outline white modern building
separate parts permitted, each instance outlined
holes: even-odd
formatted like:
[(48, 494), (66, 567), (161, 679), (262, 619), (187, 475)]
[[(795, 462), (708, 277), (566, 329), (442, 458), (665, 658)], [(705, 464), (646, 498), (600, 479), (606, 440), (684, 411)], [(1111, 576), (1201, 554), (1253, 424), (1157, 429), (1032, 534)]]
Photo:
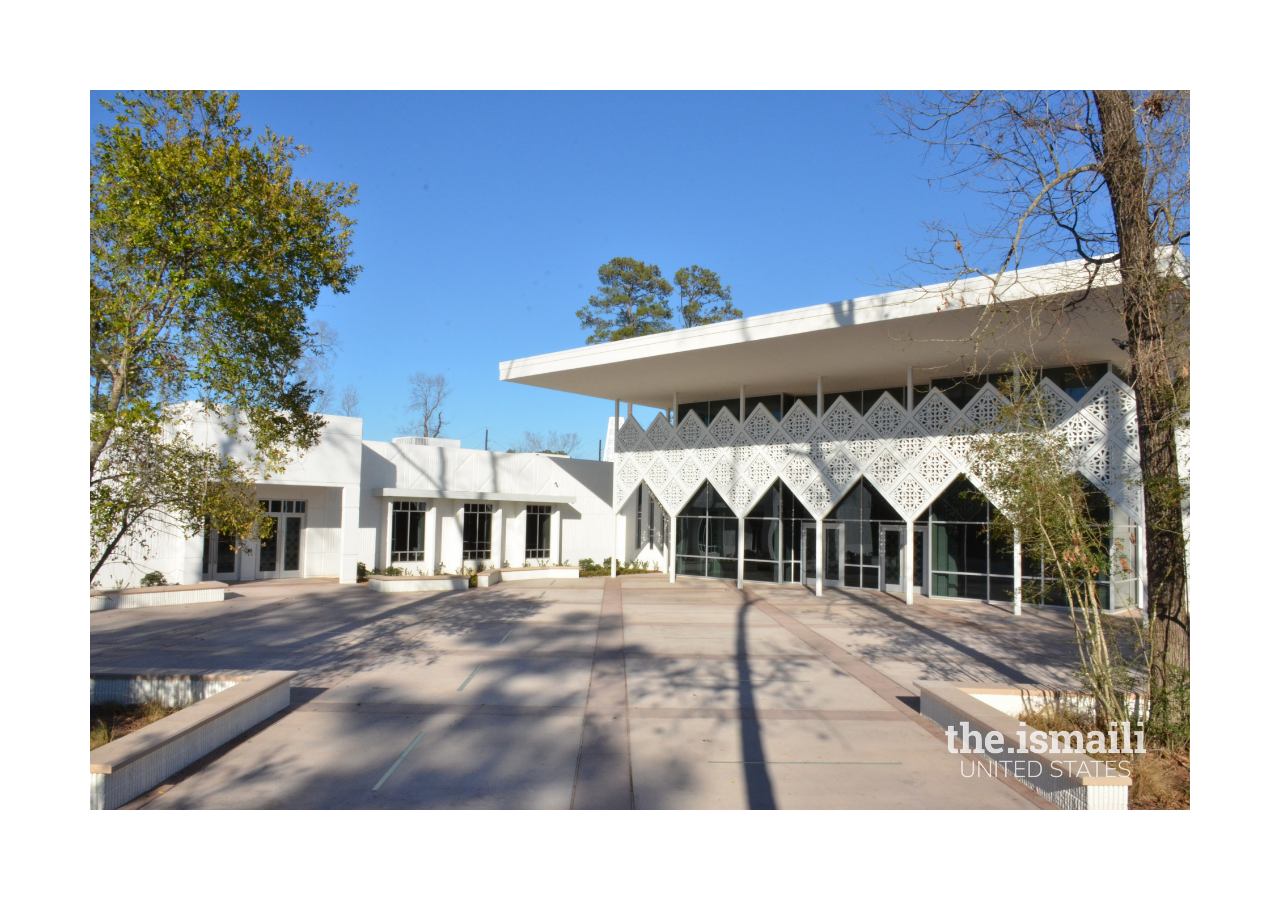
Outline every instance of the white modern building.
[[(1029, 355), (1040, 368), (1040, 388), (1072, 448), (1094, 500), (1093, 511), (1130, 571), (1101, 585), (1113, 609), (1143, 601), (1143, 527), (1134, 396), (1123, 374), (1125, 328), (1115, 304), (1115, 272), (1104, 271), (1083, 291), (1090, 274), (1078, 264), (1059, 264), (1016, 272), (995, 300), (986, 279), (871, 296), (573, 349), (500, 363), (501, 380), (612, 400), (623, 422), (610, 446), (615, 466), (611, 496), (620, 557), (660, 561), (668, 574), (765, 582), (851, 586), (900, 593), (908, 603), (916, 593), (994, 602), (1011, 602), (1020, 587), (1041, 579), (1013, 545), (999, 545), (987, 535), (992, 509), (971, 473), (965, 449), (975, 437), (990, 429), (1005, 398), (996, 386), (1001, 368), (1016, 354)], [(631, 414), (633, 405), (665, 410), (646, 423)]]
[[(276, 578), (333, 577), (344, 583), (356, 582), (357, 562), (370, 569), (394, 566), (410, 573), (458, 572), (462, 567), (542, 565), (590, 557), (599, 562), (610, 555), (612, 464), (547, 454), (502, 453), (462, 449), (456, 440), (405, 437), (386, 442), (363, 440), (360, 418), (327, 416), (320, 443), (280, 473), (256, 484), (259, 502), (278, 523), (270, 540), (241, 543), (211, 527), (187, 540), (181, 534), (163, 533), (151, 541), (147, 558), (109, 562), (98, 574), (99, 585), (137, 584), (142, 574), (159, 570), (172, 585), (212, 580), (228, 582)], [(215, 422), (197, 418), (191, 425), (195, 438), (244, 459), (244, 450)]]

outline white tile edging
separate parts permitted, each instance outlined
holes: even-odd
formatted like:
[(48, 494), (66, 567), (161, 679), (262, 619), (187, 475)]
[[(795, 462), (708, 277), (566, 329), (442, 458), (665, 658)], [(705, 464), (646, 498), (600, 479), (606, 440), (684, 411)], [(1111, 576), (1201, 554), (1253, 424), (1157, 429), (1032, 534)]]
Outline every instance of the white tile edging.
[(575, 579), (580, 577), (579, 567), (549, 566), (543, 567), (525, 567), (501, 569), (492, 569), (477, 574), (477, 587), (487, 587), (505, 581), (516, 581), (550, 579)]
[[(918, 681), (913, 683), (920, 691), (921, 714), (945, 729), (951, 727), (961, 732), (963, 722), (983, 737), (983, 757), (1002, 764), (1001, 769), (1063, 809), (1076, 810), (1127, 810), (1131, 779), (1127, 776), (1106, 774), (1106, 764), (1081, 753), (1068, 752), (1041, 754), (1029, 749), (1026, 753), (1015, 752), (1022, 743), (1018, 735), (1024, 731), (1028, 737), (1036, 730), (1019, 724), (1017, 720), (979, 698), (991, 695), (1016, 696), (1021, 703), (1021, 689), (1012, 685), (982, 685), (948, 682)], [(992, 732), (1003, 734), (1004, 744), (1002, 752), (987, 752), (986, 735)]]
[(90, 755), (90, 810), (116, 809), (260, 722), (288, 706), (290, 699), (290, 683), (296, 672), (270, 671), (257, 674), (146, 727), (92, 751)]
[(119, 592), (90, 592), (90, 612), (119, 609), (225, 601), (226, 584), (209, 582), (207, 586), (194, 586), (187, 590), (160, 589), (149, 591), (137, 589)]
[(400, 576), (370, 576), (367, 587), (380, 592), (424, 592), (466, 590), (469, 585), (469, 579), (464, 576), (424, 576), (420, 578)]

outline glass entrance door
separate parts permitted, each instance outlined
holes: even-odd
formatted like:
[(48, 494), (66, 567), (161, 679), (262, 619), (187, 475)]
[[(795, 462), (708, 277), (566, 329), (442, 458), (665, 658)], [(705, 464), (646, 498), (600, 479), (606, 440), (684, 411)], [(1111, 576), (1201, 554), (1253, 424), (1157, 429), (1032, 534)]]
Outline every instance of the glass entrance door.
[[(880, 529), (882, 578), (883, 590), (894, 592), (904, 592), (903, 570), (905, 561), (905, 526), (882, 525)], [(917, 592), (923, 593), (924, 574), (925, 532), (923, 528), (914, 528), (912, 532), (914, 537), (913, 584)]]
[(287, 578), (302, 577), (301, 559), (303, 554), (302, 532), (304, 515), (306, 510), (305, 501), (278, 501), (261, 501), (274, 525), (269, 536), (262, 539), (259, 547), (258, 578)]
[[(843, 557), (843, 530), (839, 524), (824, 524), (824, 585), (840, 586), (840, 564)], [(816, 550), (816, 524), (809, 524), (804, 527), (802, 538), (804, 567), (804, 584), (815, 587), (817, 573)]]

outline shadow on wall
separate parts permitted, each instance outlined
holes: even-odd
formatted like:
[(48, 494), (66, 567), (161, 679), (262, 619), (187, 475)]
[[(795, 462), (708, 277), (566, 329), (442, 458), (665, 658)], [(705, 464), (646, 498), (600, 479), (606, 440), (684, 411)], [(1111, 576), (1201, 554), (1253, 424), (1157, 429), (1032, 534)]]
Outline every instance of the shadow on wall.
[(610, 499), (612, 487), (612, 463), (602, 463), (598, 461), (583, 460), (561, 457), (547, 456), (546, 458), (589, 491), (606, 507), (611, 507)]

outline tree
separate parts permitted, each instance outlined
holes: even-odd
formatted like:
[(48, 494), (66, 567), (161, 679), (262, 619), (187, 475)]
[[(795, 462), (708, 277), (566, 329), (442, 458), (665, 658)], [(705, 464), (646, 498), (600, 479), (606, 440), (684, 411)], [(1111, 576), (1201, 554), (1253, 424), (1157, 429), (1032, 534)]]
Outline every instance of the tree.
[(601, 286), (576, 313), (582, 328), (592, 330), (585, 343), (592, 344), (613, 341), (671, 330), (671, 311), (667, 299), (673, 291), (671, 284), (663, 278), (659, 267), (626, 257), (618, 257), (599, 267), (598, 275)]
[(409, 378), (410, 390), (410, 402), (406, 408), (415, 415), (415, 421), (404, 427), (404, 431), (411, 433), (420, 433), (424, 437), (439, 437), (446, 422), (442, 419), (442, 408), (445, 401), (452, 391), (445, 376), (441, 374), (429, 376), (422, 372), (417, 372)]
[(330, 375), (333, 363), (341, 346), (337, 332), (326, 322), (321, 320), (314, 323), (303, 355), (297, 361), (277, 363), (282, 390), (290, 380), (306, 382), (316, 393), (310, 409), (314, 413), (328, 413), (333, 403), (334, 388)]
[(954, 279), (981, 275), (994, 299), (1016, 279), (1016, 268), (1025, 258), (1078, 259), (1085, 263), (1077, 283), (1058, 285), (1053, 302), (1023, 304), (1020, 311), (992, 307), (974, 333), (975, 340), (995, 327), (995, 316), (1054, 316), (1056, 326), (1069, 327), (1073, 307), (1100, 288), (1109, 288), (1128, 333), (1120, 348), (1126, 352), (1136, 400), (1145, 517), (1151, 654), (1151, 731), (1157, 740), (1189, 733), (1190, 628), (1183, 509), (1189, 502), (1189, 488), (1178, 472), (1177, 443), (1190, 427), (1190, 276), (1189, 93), (1168, 91), (1122, 92), (968, 92), (919, 95), (915, 100), (885, 99), (896, 135), (919, 140), (942, 160), (947, 184), (984, 193), (988, 200), (988, 222), (961, 231), (939, 222), (930, 224), (931, 243), (911, 258), (915, 263), (944, 270)]
[(521, 441), (508, 452), (527, 453), (562, 453), (570, 457), (580, 444), (580, 436), (575, 433), (562, 433), (551, 431), (544, 434), (526, 430)]
[(358, 392), (354, 384), (349, 384), (344, 390), (338, 402), (339, 414), (344, 416), (353, 417), (358, 417), (360, 414), (359, 406), (360, 400)]
[(741, 318), (744, 313), (733, 305), (731, 295), (731, 286), (722, 286), (717, 273), (697, 266), (679, 269), (674, 276), (679, 289), (680, 311), (685, 328)]
[[(212, 513), (244, 539), (257, 527), (257, 507), (244, 483), (280, 471), (292, 455), (316, 445), (324, 421), (310, 410), (318, 391), (296, 372), (304, 357), (320, 349), (321, 336), (306, 323), (322, 288), (343, 294), (360, 271), (349, 263), (353, 222), (342, 211), (356, 203), (356, 186), (294, 179), (292, 165), (307, 149), (267, 129), (256, 141), (239, 120), (237, 96), (221, 92), (179, 91), (119, 95), (105, 106), (116, 114), (114, 125), (99, 127), (91, 154), (90, 401), (91, 579), (113, 551), (156, 514), (175, 515), (186, 531)], [(231, 436), (251, 448), (250, 467), (232, 466), (224, 455), (192, 444), (183, 424), (196, 411), (222, 420)], [(210, 497), (220, 497), (226, 502), (212, 507)]]

